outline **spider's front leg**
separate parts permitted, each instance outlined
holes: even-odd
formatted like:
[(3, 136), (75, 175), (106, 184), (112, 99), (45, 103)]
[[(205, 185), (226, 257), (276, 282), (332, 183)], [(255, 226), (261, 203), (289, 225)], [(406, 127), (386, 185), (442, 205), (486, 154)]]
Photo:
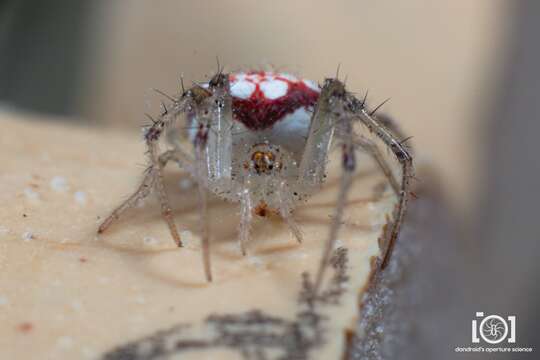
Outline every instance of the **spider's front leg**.
[(397, 196), (401, 195), (400, 194), (400, 186), (394, 175), (390, 166), (385, 159), (382, 153), (374, 142), (370, 140), (360, 136), (354, 139), (354, 144), (361, 150), (369, 154), (375, 161), (387, 179), (392, 189)]
[(149, 167), (146, 169), (144, 177), (140, 185), (134, 193), (111, 213), (102, 223), (98, 229), (98, 233), (102, 233), (127, 210), (133, 207), (141, 200), (145, 198), (154, 190), (156, 191), (160, 202), (162, 215), (168, 226), (171, 234), (177, 246), (181, 247), (182, 243), (172, 216), (172, 212), (164, 186), (163, 181), (163, 169), (169, 160), (175, 160), (181, 164), (188, 165), (189, 159), (178, 151), (170, 150), (158, 156), (159, 149), (158, 144), (162, 134), (169, 125), (176, 120), (178, 115), (184, 111), (186, 102), (184, 101), (177, 101), (171, 111), (165, 111), (145, 132), (145, 140), (147, 147), (147, 153), (149, 160)]
[[(340, 81), (333, 79), (327, 79), (323, 87), (312, 125), (311, 127), (326, 128), (326, 132), (337, 130), (336, 135), (342, 142), (342, 172), (338, 197), (334, 215), (317, 274), (314, 288), (316, 294), (320, 287), (340, 228), (347, 195), (352, 183), (352, 177), (356, 168), (355, 151), (359, 148), (371, 154), (384, 172), (397, 195), (398, 199), (389, 232), (384, 234), (382, 254), (382, 258), (379, 262), (380, 268), (384, 269), (388, 263), (404, 217), (409, 196), (409, 181), (412, 176), (412, 157), (393, 132), (387, 128), (364, 107), (364, 102), (360, 101), (346, 91), (344, 86)], [(401, 182), (397, 181), (388, 163), (384, 160), (382, 152), (378, 150), (375, 141), (368, 140), (355, 134), (353, 126), (358, 121), (370, 134), (374, 134), (378, 140), (391, 151), (401, 171)]]
[(355, 119), (360, 120), (360, 124), (364, 127), (387, 147), (399, 167), (401, 173), (399, 185), (398, 201), (394, 209), (393, 217), (393, 221), (388, 232), (384, 234), (385, 241), (382, 259), (380, 262), (380, 268), (384, 269), (388, 264), (403, 221), (405, 216), (408, 201), (411, 195), (410, 183), (410, 179), (414, 177), (413, 160), (412, 155), (404, 145), (404, 141), (399, 138), (394, 126), (390, 127), (385, 126), (384, 122), (375, 117), (364, 107), (364, 103), (350, 95), (349, 98), (349, 106), (351, 111), (356, 115)]
[(199, 199), (199, 210), (202, 238), (202, 254), (205, 274), (207, 281), (212, 281), (212, 277), (210, 257), (210, 236), (207, 200), (207, 187), (214, 182), (230, 176), (230, 166), (231, 156), (230, 152), (232, 107), (228, 74), (224, 74), (220, 71), (210, 79), (208, 89), (197, 86), (193, 88), (195, 95), (195, 101), (193, 105), (193, 109), (198, 126), (197, 132), (194, 139), (194, 148), (195, 156), (194, 173), (197, 180)]
[(240, 198), (240, 212), (239, 235), (239, 244), (242, 255), (245, 256), (246, 254), (246, 244), (249, 239), (253, 215), (254, 206), (252, 196), (250, 189), (251, 186), (249, 178), (244, 182), (245, 189), (241, 191)]

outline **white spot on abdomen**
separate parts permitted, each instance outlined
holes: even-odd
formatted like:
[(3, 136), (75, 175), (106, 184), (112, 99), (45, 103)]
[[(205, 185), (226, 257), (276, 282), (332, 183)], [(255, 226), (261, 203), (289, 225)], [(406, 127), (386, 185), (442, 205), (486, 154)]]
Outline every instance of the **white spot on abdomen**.
[(247, 99), (252, 95), (255, 90), (256, 86), (252, 83), (244, 80), (238, 80), (232, 84), (230, 88), (231, 96), (243, 99)]
[(267, 99), (273, 100), (286, 95), (288, 89), (288, 85), (286, 82), (279, 80), (270, 80), (262, 82), (259, 86), (261, 90), (264, 94)]

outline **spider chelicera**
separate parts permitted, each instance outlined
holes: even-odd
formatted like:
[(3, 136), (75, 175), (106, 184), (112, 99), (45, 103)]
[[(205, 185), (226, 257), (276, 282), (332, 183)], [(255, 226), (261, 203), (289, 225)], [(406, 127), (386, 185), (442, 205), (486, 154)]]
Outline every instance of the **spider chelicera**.
[[(208, 281), (212, 281), (207, 209), (207, 189), (225, 199), (240, 203), (239, 244), (244, 255), (253, 216), (264, 216), (269, 211), (280, 214), (298, 241), (302, 242), (302, 235), (293, 213), (296, 204), (318, 190), (326, 178), (326, 167), (331, 149), (337, 147), (341, 152), (342, 171), (335, 209), (315, 283), (316, 290), (320, 285), (341, 224), (344, 207), (356, 167), (355, 153), (360, 150), (369, 153), (380, 167), (398, 198), (384, 241), (379, 265), (381, 269), (387, 265), (403, 219), (410, 192), (409, 183), (413, 171), (411, 154), (398, 137), (399, 132), (391, 121), (376, 117), (366, 106), (365, 99), (360, 100), (346, 90), (344, 83), (337, 78), (326, 78), (321, 86), (285, 73), (266, 71), (239, 72), (227, 74), (220, 69), (207, 83), (196, 84), (176, 97), (169, 97), (170, 103), (162, 106), (161, 114), (146, 128), (144, 136), (148, 150), (149, 166), (138, 189), (100, 225), (98, 232), (102, 233), (127, 210), (154, 191), (160, 200), (162, 215), (176, 244), (183, 245), (175, 225), (163, 183), (163, 168), (171, 160), (191, 174), (198, 187), (202, 228), (202, 251), (205, 274)], [(170, 149), (161, 153), (158, 146), (164, 134)], [(381, 148), (386, 148), (397, 166), (394, 171)], [(358, 126), (365, 131), (366, 136), (355, 130)], [(190, 150), (186, 150), (186, 143), (190, 144)]]

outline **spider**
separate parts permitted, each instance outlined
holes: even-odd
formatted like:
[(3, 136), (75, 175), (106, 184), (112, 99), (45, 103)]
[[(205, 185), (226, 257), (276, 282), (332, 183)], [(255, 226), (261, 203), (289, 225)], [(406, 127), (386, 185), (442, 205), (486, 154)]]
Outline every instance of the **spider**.
[[(316, 278), (315, 289), (321, 284), (339, 230), (346, 200), (357, 166), (355, 158), (356, 151), (365, 151), (375, 159), (398, 198), (379, 262), (381, 270), (387, 265), (405, 213), (410, 192), (409, 180), (412, 176), (412, 157), (405, 145), (398, 138), (399, 133), (393, 123), (374, 116), (376, 109), (368, 111), (365, 96), (362, 101), (346, 90), (345, 85), (338, 77), (325, 79), (322, 85), (281, 72), (257, 71), (226, 73), (218, 66), (218, 71), (209, 82), (194, 85), (186, 90), (182, 83), (182, 93), (176, 97), (166, 95), (170, 102), (167, 107), (162, 101), (160, 114), (144, 131), (149, 165), (137, 190), (105, 219), (97, 233), (102, 233), (127, 210), (154, 191), (159, 198), (162, 215), (177, 246), (182, 247), (182, 242), (173, 219), (163, 182), (163, 170), (168, 161), (173, 161), (188, 172), (197, 183), (200, 204), (199, 209), (202, 226), (202, 253), (206, 281), (212, 281), (207, 202), (207, 190), (225, 199), (240, 203), (239, 243), (242, 254), (246, 254), (245, 244), (248, 240), (253, 216), (264, 216), (269, 211), (280, 214), (298, 241), (302, 242), (302, 234), (294, 217), (295, 205), (317, 191), (325, 181), (328, 156), (332, 148), (340, 149), (342, 170), (337, 201)], [(391, 168), (377, 142), (389, 149), (390, 157), (396, 161), (399, 176)], [(169, 150), (160, 153), (159, 145), (164, 134)], [(363, 135), (355, 129), (359, 125), (368, 135)]]

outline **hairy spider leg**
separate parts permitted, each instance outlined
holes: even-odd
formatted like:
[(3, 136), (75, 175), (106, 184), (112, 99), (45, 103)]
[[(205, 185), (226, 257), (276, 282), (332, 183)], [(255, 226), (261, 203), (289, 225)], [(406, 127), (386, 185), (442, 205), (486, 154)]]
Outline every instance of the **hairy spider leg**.
[(146, 130), (145, 137), (147, 148), (147, 153), (150, 165), (146, 170), (144, 177), (140, 185), (134, 193), (129, 198), (116, 208), (112, 212), (101, 224), (98, 229), (98, 233), (102, 233), (127, 210), (135, 206), (141, 200), (148, 196), (153, 190), (157, 191), (158, 197), (160, 201), (161, 213), (177, 246), (182, 247), (181, 239), (176, 227), (163, 182), (163, 169), (169, 160), (175, 160), (180, 164), (185, 164), (189, 166), (189, 158), (178, 151), (168, 151), (158, 156), (158, 142), (163, 131), (169, 123), (175, 121), (177, 115), (184, 111), (184, 104), (177, 103), (176, 101), (173, 114), (165, 113)]
[[(319, 124), (312, 124), (314, 132), (317, 126), (328, 129), (339, 127), (338, 133), (342, 141), (342, 173), (336, 207), (315, 280), (314, 292), (317, 293), (321, 286), (331, 253), (336, 241), (341, 224), (347, 195), (350, 189), (352, 181), (352, 176), (356, 168), (355, 152), (358, 148), (368, 152), (382, 169), (394, 190), (398, 195), (398, 201), (394, 209), (392, 223), (389, 231), (384, 232), (382, 242), (382, 257), (378, 261), (378, 269), (383, 270), (387, 266), (405, 214), (408, 200), (410, 195), (410, 179), (413, 175), (412, 157), (407, 150), (400, 142), (395, 134), (374, 116), (373, 112), (368, 112), (365, 107), (364, 101), (360, 101), (346, 91), (343, 83), (336, 79), (326, 79), (313, 119), (319, 119)], [(399, 187), (389, 167), (378, 150), (374, 150), (376, 145), (357, 135), (353, 130), (353, 124), (358, 122), (385, 144), (391, 152), (401, 167), (401, 181)]]

